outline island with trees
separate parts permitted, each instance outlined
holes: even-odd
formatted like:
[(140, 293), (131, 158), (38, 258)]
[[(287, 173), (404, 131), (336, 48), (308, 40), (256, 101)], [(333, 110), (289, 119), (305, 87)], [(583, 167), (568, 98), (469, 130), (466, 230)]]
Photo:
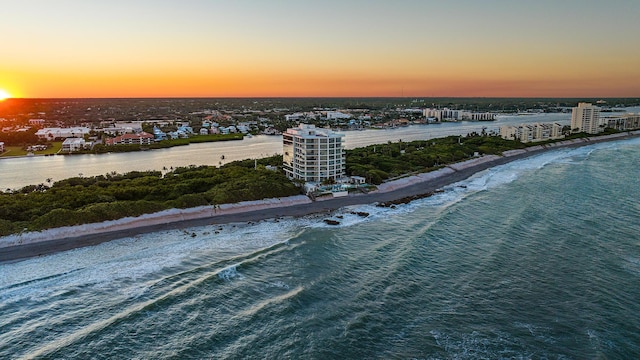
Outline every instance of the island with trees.
[[(125, 174), (112, 173), (90, 177), (75, 177), (46, 184), (29, 185), (21, 189), (0, 191), (0, 236), (67, 226), (93, 223), (148, 214), (174, 208), (183, 209), (201, 206), (214, 206), (244, 201), (287, 197), (304, 193), (302, 184), (289, 180), (279, 168), (282, 163), (282, 155), (276, 155), (267, 158), (231, 162), (220, 167), (208, 166), (183, 167), (165, 171), (130, 172)], [(399, 141), (346, 150), (346, 175), (364, 177), (371, 186), (403, 176), (436, 170), (450, 164), (484, 155), (499, 155), (506, 151), (535, 146), (539, 147), (552, 142), (526, 144), (516, 140), (507, 140), (500, 137), (477, 134), (470, 134), (466, 136), (451, 136), (443, 138), (408, 142)], [(584, 138), (587, 134), (573, 134), (569, 138)], [(615, 133), (607, 130), (604, 135)]]

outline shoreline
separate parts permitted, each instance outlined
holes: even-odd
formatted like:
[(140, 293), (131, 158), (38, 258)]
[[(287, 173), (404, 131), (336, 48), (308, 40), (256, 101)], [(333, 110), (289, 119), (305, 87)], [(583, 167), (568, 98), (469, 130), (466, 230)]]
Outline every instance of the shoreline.
[(327, 213), (348, 206), (387, 202), (437, 191), (441, 188), (466, 179), (481, 171), (552, 150), (563, 148), (579, 147), (604, 142), (640, 137), (640, 131), (635, 131), (602, 136), (561, 141), (549, 144), (533, 146), (523, 149), (505, 151), (502, 155), (487, 155), (458, 163), (450, 164), (438, 170), (409, 176), (381, 184), (378, 189), (367, 194), (351, 194), (345, 197), (330, 198), (313, 201), (303, 194), (286, 198), (268, 199), (186, 209), (173, 209), (151, 214), (105, 222), (44, 230), (39, 232), (31, 232), (0, 237), (0, 263), (25, 259), (83, 247), (96, 245), (104, 242), (151, 232), (180, 229), (209, 225), (250, 222), (287, 217), (300, 217), (320, 213)]
[[(22, 158), (42, 157), (61, 156), (93, 155), (98, 155), (109, 154), (113, 152), (98, 152), (94, 153), (88, 152), (70, 152), (64, 153), (61, 149), (54, 153), (45, 154), (19, 155), (14, 155), (4, 156), (5, 153), (0, 154), (0, 160)], [(221, 139), (216, 140), (200, 141), (196, 141), (192, 143), (171, 145), (171, 146), (152, 149), (143, 149), (128, 151), (122, 151), (125, 152), (133, 152), (154, 150), (158, 150), (167, 149), (180, 146), (187, 146), (192, 144), (207, 143), (215, 142), (232, 141), (240, 141), (244, 140), (245, 136), (241, 138)]]

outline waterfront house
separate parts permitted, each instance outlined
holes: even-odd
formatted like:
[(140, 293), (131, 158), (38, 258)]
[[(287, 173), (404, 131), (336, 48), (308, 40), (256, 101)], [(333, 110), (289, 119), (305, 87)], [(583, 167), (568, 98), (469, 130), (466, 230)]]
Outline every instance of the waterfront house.
[(154, 126), (153, 130), (154, 134), (154, 137), (156, 141), (166, 140), (167, 138), (167, 134), (158, 128)]
[(61, 151), (69, 153), (79, 151), (85, 149), (86, 146), (91, 144), (92, 143), (88, 143), (82, 138), (66, 138), (62, 144), (62, 148)]
[(237, 130), (243, 134), (247, 134), (249, 131), (250, 130), (248, 126), (243, 124), (240, 124), (236, 126)]
[(177, 128), (176, 132), (186, 134), (188, 138), (189, 133), (190, 134), (194, 134), (193, 130), (190, 126), (186, 125), (183, 125)]

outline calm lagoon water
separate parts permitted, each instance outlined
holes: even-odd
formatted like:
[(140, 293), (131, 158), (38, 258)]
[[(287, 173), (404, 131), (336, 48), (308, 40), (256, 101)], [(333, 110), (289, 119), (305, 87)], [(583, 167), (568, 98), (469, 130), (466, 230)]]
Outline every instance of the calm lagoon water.
[[(166, 168), (194, 165), (211, 165), (216, 166), (227, 162), (246, 159), (260, 158), (282, 153), (282, 136), (255, 136), (241, 141), (220, 142), (196, 144), (152, 151), (93, 155), (30, 157), (0, 159), (0, 190), (17, 189), (27, 185), (45, 183), (48, 178), (55, 181), (77, 176), (91, 176), (102, 175), (114, 171), (120, 173), (133, 171), (160, 170)], [(489, 131), (498, 129), (501, 125), (540, 122), (559, 122), (564, 125), (570, 123), (570, 114), (542, 114), (536, 115), (500, 117), (496, 122), (474, 122), (446, 123), (434, 125), (418, 125), (388, 130), (347, 131), (345, 138), (347, 148), (352, 148), (401, 140), (406, 141), (435, 138), (453, 135), (465, 135), (473, 131), (481, 132), (484, 127)]]

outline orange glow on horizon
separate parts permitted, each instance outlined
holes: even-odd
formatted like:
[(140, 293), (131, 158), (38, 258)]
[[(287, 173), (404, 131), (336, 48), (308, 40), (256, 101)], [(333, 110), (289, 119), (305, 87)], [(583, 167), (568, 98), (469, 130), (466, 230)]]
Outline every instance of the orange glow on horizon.
[(381, 54), (373, 58), (360, 57), (342, 58), (337, 63), (321, 52), (313, 57), (303, 57), (297, 54), (286, 57), (266, 52), (261, 54), (260, 61), (251, 61), (251, 54), (227, 54), (223, 57), (181, 59), (168, 56), (147, 64), (139, 59), (128, 61), (115, 58), (113, 64), (89, 59), (74, 67), (55, 63), (8, 64), (11, 71), (0, 69), (1, 87), (9, 91), (12, 97), (45, 98), (136, 98), (201, 97), (636, 97), (640, 92), (640, 69), (631, 65), (630, 60), (623, 57), (606, 60), (611, 66), (607, 72), (599, 71), (606, 63), (592, 60), (577, 64), (558, 62), (556, 57), (542, 53), (524, 57), (511, 54), (484, 54), (470, 59), (459, 54), (449, 57), (430, 57), (423, 53), (405, 54)]
[(8, 92), (2, 89), (0, 89), (0, 101), (3, 101), (12, 97)]
[(131, 74), (101, 74), (91, 73), (77, 74), (43, 73), (33, 76), (39, 80), (23, 84), (23, 97), (14, 91), (6, 94), (0, 93), (0, 98), (18, 97), (41, 98), (99, 98), (170, 97), (586, 97), (632, 97), (639, 93), (640, 87), (628, 84), (627, 78), (614, 76), (584, 79), (568, 76), (549, 77), (515, 76), (508, 74), (490, 76), (484, 72), (482, 76), (470, 74), (448, 76), (444, 74), (422, 74), (408, 75), (386, 74), (348, 73), (343, 71), (311, 73), (272, 71), (244, 73), (227, 71), (218, 73), (212, 71), (205, 74), (160, 72), (160, 74), (145, 73)]
[(497, 59), (493, 61), (478, 61), (471, 64), (453, 61), (446, 65), (441, 59), (420, 65), (410, 60), (388, 59), (383, 63), (375, 63), (331, 65), (314, 61), (258, 65), (219, 63), (209, 67), (195, 63), (188, 67), (181, 67), (174, 64), (159, 64), (142, 67), (131, 65), (118, 68), (96, 64), (79, 69), (61, 68), (52, 69), (47, 66), (15, 67), (13, 72), (0, 75), (11, 84), (19, 84), (21, 91), (16, 91), (17, 87), (7, 87), (7, 83), (0, 85), (14, 97), (43, 98), (110, 98), (219, 97), (635, 97), (640, 91), (640, 71), (621, 63), (619, 68), (632, 70), (616, 70), (608, 73), (588, 76), (590, 69), (576, 67), (571, 71), (562, 65), (552, 68), (543, 56), (538, 62)]

